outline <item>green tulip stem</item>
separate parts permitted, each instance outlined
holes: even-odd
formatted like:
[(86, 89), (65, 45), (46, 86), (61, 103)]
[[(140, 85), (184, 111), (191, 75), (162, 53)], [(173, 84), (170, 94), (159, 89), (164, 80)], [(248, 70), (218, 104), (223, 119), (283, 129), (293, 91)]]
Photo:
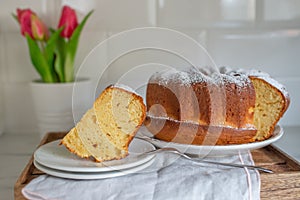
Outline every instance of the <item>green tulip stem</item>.
[(74, 81), (74, 63), (78, 45), (81, 32), (86, 22), (92, 13), (94, 11), (90, 11), (84, 18), (81, 23), (77, 26), (73, 33), (71, 37), (65, 44), (66, 44), (65, 49), (66, 49), (65, 60), (64, 65), (65, 63), (65, 71), (64, 69), (65, 75), (65, 80), (66, 82), (70, 82)]
[(68, 51), (65, 58), (65, 81), (68, 82), (73, 82), (74, 80), (74, 59), (70, 54)]

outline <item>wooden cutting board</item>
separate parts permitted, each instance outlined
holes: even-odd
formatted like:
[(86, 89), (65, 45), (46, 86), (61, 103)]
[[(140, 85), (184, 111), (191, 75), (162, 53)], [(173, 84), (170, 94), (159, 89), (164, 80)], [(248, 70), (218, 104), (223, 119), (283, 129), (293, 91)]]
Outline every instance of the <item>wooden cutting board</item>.
[[(260, 173), (261, 177), (261, 199), (276, 199), (280, 200), (291, 199), (300, 199), (300, 163), (293, 159), (283, 152), (276, 148), (272, 146), (267, 146), (267, 147), (252, 151), (253, 158), (256, 165), (261, 166), (272, 170), (275, 172), (272, 174), (264, 173)], [(33, 179), (39, 176), (45, 174), (34, 167), (33, 162), (33, 155), (17, 180), (14, 187), (14, 196), (16, 200), (23, 200), (25, 199), (21, 192), (22, 188), (23, 188)], [(52, 141), (63, 138), (66, 133), (48, 133), (42, 140), (39, 146)]]

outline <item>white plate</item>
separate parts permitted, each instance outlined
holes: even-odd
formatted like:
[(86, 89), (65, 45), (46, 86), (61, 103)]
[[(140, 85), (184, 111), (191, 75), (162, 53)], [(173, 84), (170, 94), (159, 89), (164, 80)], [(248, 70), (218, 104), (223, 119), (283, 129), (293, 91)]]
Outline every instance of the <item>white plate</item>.
[(73, 172), (104, 172), (118, 170), (122, 170), (134, 167), (142, 164), (152, 159), (155, 155), (135, 156), (145, 152), (150, 151), (156, 149), (151, 143), (136, 138), (130, 143), (129, 150), (129, 154), (126, 158), (118, 160), (106, 161), (101, 163), (97, 163), (86, 159), (82, 159), (71, 153), (63, 145), (59, 145), (59, 140), (45, 144), (40, 147), (35, 151), (34, 155), (34, 159), (40, 164), (46, 167), (58, 170)]
[[(282, 128), (278, 125), (279, 126), (276, 126), (272, 136), (268, 139), (263, 141), (256, 142), (244, 144), (230, 145), (217, 145), (213, 146), (195, 145), (189, 145), (170, 142), (167, 142), (160, 140), (152, 138), (148, 140), (150, 142), (156, 146), (160, 148), (166, 147), (170, 147), (175, 148), (184, 153), (198, 155), (196, 156), (202, 157), (206, 156), (210, 157), (223, 156), (246, 152), (247, 151), (261, 148), (271, 144), (275, 142), (281, 138), (284, 132)], [(150, 137), (148, 136), (152, 134), (146, 129), (148, 128), (142, 127), (144, 128), (140, 130), (139, 135), (144, 135)]]
[(148, 161), (140, 165), (122, 170), (118, 170), (105, 172), (72, 172), (54, 169), (44, 166), (35, 160), (34, 159), (34, 164), (36, 168), (50, 175), (62, 178), (73, 179), (85, 180), (98, 179), (110, 178), (128, 175), (129, 174), (138, 172), (148, 167), (153, 163), (155, 159), (153, 158)]

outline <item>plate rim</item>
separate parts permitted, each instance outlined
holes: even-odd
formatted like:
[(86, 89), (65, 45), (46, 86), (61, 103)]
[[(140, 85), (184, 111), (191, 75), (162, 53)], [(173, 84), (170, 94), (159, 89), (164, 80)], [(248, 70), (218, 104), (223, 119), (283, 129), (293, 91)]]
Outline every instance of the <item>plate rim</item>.
[[(152, 137), (147, 140), (159, 148), (166, 147), (172, 147), (180, 149), (185, 149), (187, 150), (183, 153), (186, 153), (195, 154), (190, 152), (205, 150), (204, 151), (210, 150), (209, 154), (206, 151), (206, 153), (208, 157), (210, 153), (213, 153), (219, 151), (233, 151), (252, 150), (261, 148), (271, 144), (277, 141), (283, 136), (284, 132), (283, 128), (279, 125), (276, 125), (272, 136), (266, 140), (255, 142), (243, 144), (222, 145), (202, 145), (182, 144), (173, 142), (169, 142), (163, 141)], [(141, 132), (142, 135), (145, 135), (145, 133)], [(145, 130), (149, 132), (146, 128)], [(227, 155), (226, 152), (225, 155)]]
[(101, 172), (74, 172), (61, 170), (50, 168), (46, 166), (43, 165), (34, 159), (33, 162), (34, 166), (38, 169), (49, 175), (61, 178), (73, 179), (80, 180), (92, 180), (110, 178), (118, 177), (123, 176), (134, 173), (136, 173), (150, 166), (154, 163), (156, 157), (152, 157), (151, 159), (146, 162), (136, 166), (122, 170), (118, 170)]
[[(39, 152), (42, 149), (48, 146), (53, 145), (60, 142), (60, 139), (45, 144), (36, 149), (34, 153), (34, 160), (35, 160), (44, 166), (50, 168), (58, 170), (66, 171), (71, 172), (106, 172), (118, 170), (122, 170), (134, 167), (142, 164), (147, 162), (152, 159), (155, 155), (146, 155), (137, 160), (137, 161), (114, 166), (85, 166), (77, 167), (63, 166), (55, 164), (49, 163), (49, 159), (40, 159)], [(155, 150), (156, 148), (152, 143), (136, 138), (133, 139), (137, 142), (141, 142), (147, 144), (151, 150)], [(78, 157), (76, 156), (76, 158), (82, 162), (97, 163), (87, 159)], [(122, 159), (118, 160), (105, 161), (103, 162), (104, 164), (110, 162), (115, 161), (113, 162), (124, 161), (127, 157), (131, 155), (129, 154), (128, 156)], [(58, 146), (58, 148), (61, 148), (67, 151), (68, 151), (65, 147), (66, 146)], [(70, 155), (76, 155), (74, 154), (70, 152)], [(132, 144), (133, 140), (131, 143)]]

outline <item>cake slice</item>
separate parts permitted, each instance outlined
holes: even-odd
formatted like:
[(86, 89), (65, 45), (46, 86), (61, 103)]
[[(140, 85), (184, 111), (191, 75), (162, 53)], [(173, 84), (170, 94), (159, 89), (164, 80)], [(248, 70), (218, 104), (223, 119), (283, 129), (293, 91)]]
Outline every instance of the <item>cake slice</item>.
[(257, 133), (255, 139), (259, 141), (266, 139), (272, 136), (275, 126), (280, 119), (288, 108), (290, 102), (290, 98), (288, 93), (284, 87), (279, 83), (275, 80), (268, 76), (264, 76), (256, 74), (256, 75), (250, 73), (250, 78), (253, 85), (255, 89), (255, 94), (256, 98), (254, 110), (254, 119), (253, 123), (257, 129)]
[(69, 151), (83, 158), (87, 158), (91, 157), (95, 159), (95, 161), (100, 162), (108, 160), (119, 159), (126, 157), (128, 154), (128, 148), (130, 143), (144, 120), (145, 116), (146, 108), (143, 102), (143, 99), (128, 88), (117, 86), (110, 86), (104, 90), (96, 100), (93, 107), (87, 111), (80, 121), (76, 125), (63, 139), (60, 143), (66, 146)]
[(112, 145), (110, 141), (101, 131), (96, 121), (96, 117), (93, 109), (89, 109), (82, 118), (77, 124), (75, 128), (74, 128), (63, 138), (62, 142), (67, 148), (71, 152), (79, 156), (79, 157), (86, 158), (93, 157), (97, 162), (101, 162), (106, 160), (117, 159), (121, 159), (127, 155), (127, 151), (122, 151), (116, 148)]
[(64, 144), (69, 151), (81, 157), (82, 158), (89, 158), (91, 155), (86, 149), (80, 139), (78, 139), (78, 134), (76, 128), (72, 128), (70, 132), (64, 137), (60, 144)]
[(144, 121), (146, 114), (146, 107), (143, 102), (142, 98), (134, 93), (128, 88), (122, 89), (110, 87), (105, 90), (98, 98), (94, 104), (94, 109), (99, 127), (106, 136), (115, 146), (116, 148), (127, 151), (129, 143), (135, 135), (138, 129)]

